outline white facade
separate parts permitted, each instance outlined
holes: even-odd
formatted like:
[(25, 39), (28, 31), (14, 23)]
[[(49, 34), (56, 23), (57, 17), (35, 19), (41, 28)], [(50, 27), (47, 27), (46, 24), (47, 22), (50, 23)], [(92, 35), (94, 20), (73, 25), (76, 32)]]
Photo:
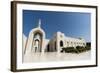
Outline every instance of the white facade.
[[(56, 51), (54, 52), (59, 52), (63, 49), (61, 48), (68, 47), (72, 47), (76, 48), (76, 46), (81, 46), (85, 47), (86, 45), (86, 44), (85, 40), (81, 38), (76, 38), (78, 39), (74, 38), (65, 36), (64, 33), (60, 32), (57, 32), (52, 39), (51, 38), (48, 44), (50, 46), (46, 48), (48, 49), (49, 47), (51, 52)], [(51, 48), (52, 48), (52, 49), (51, 50)]]
[(25, 49), (24, 53), (28, 53), (32, 52), (36, 53), (34, 52), (43, 52), (41, 53), (48, 52), (60, 52), (63, 47), (72, 47), (81, 46), (85, 47), (86, 45), (86, 44), (85, 40), (81, 38), (76, 38), (78, 39), (74, 38), (73, 38), (65, 36), (65, 34), (61, 32), (59, 32), (55, 33), (53, 37), (50, 39), (46, 39), (46, 35), (44, 31), (41, 27), (41, 20), (39, 20), (39, 23), (37, 24), (39, 24), (37, 28), (32, 29), (29, 34), (29, 35), (25, 44)]

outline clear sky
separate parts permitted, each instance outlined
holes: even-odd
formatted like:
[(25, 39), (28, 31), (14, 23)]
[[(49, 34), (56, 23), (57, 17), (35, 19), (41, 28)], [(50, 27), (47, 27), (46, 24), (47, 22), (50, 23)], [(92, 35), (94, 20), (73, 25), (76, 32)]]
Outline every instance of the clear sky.
[(91, 19), (90, 21), (91, 17), (91, 14), (89, 13), (84, 13), (80, 12), (82, 13), (76, 12), (61, 12), (47, 11), (43, 11), (27, 10), (23, 10), (23, 32), (26, 37), (28, 37), (29, 33), (31, 30), (32, 29), (38, 26), (38, 22), (40, 18), (41, 20), (41, 28), (45, 31), (46, 35), (46, 38), (50, 38), (48, 39), (52, 38), (53, 34), (57, 32), (57, 31), (61, 31), (61, 32), (65, 33), (66, 36), (78, 38), (80, 37), (84, 38), (87, 42), (90, 42), (91, 40)]

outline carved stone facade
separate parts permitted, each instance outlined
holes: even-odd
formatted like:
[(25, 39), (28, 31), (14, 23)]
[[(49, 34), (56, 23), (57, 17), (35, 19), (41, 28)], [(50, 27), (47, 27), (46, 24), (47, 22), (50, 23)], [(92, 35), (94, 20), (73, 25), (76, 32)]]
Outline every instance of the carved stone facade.
[(63, 47), (72, 47), (81, 46), (85, 47), (86, 45), (86, 43), (84, 39), (80, 38), (73, 38), (65, 36), (65, 34), (59, 31), (56, 33), (54, 35), (51, 39), (46, 39), (46, 35), (44, 31), (41, 27), (41, 20), (39, 20), (39, 23), (37, 24), (39, 24), (37, 28), (33, 28), (30, 32), (25, 44), (25, 51), (23, 52), (27, 53), (34, 52), (32, 53), (39, 52), (43, 53), (46, 52), (60, 52)]

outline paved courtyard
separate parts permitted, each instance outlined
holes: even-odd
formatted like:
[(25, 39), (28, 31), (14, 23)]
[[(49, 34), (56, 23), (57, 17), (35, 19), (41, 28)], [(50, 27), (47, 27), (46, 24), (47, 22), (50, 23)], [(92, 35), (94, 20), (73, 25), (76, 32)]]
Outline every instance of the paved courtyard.
[(37, 62), (43, 62), (56, 61), (63, 61), (76, 60), (86, 60), (91, 59), (91, 51), (86, 51), (88, 52), (84, 52), (79, 54), (65, 53), (49, 52), (45, 53), (32, 53), (24, 55), (24, 63), (28, 63)]

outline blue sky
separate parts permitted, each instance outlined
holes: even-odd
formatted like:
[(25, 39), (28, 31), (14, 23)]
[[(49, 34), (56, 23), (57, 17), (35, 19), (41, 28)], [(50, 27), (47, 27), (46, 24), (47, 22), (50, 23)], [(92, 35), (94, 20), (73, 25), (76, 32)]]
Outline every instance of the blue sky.
[(91, 17), (91, 14), (89, 13), (84, 13), (80, 12), (82, 13), (76, 12), (62, 12), (48, 11), (44, 11), (28, 10), (23, 10), (23, 31), (24, 35), (28, 37), (29, 33), (31, 30), (32, 29), (38, 26), (38, 20), (41, 19), (41, 28), (45, 31), (46, 35), (46, 38), (50, 38), (48, 39), (52, 38), (53, 34), (57, 32), (57, 31), (61, 31), (61, 32), (65, 33), (66, 36), (73, 37), (77, 38), (82, 37), (88, 42), (92, 41), (91, 40), (91, 19), (90, 21)]

